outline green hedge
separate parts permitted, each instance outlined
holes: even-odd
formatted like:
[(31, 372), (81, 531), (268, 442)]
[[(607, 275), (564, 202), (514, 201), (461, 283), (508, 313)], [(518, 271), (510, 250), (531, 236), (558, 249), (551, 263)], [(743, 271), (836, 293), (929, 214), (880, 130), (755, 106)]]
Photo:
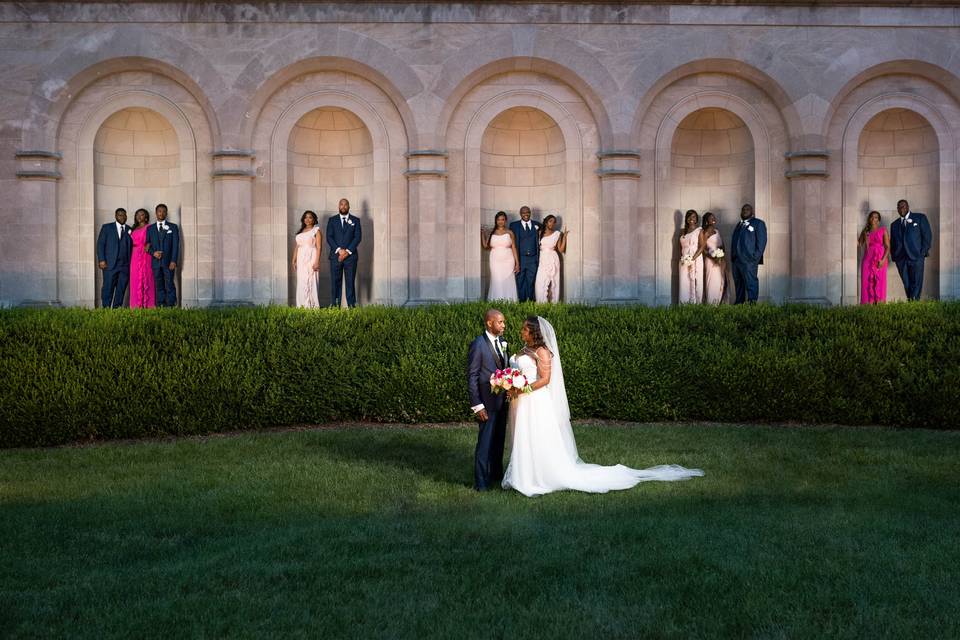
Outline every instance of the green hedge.
[[(350, 311), (271, 308), (213, 310), (0, 310), (0, 361), (4, 378), (0, 396), (0, 447), (47, 445), (86, 440), (213, 432), (267, 426), (351, 420), (418, 422), (460, 421), (469, 418), (464, 375), (467, 344), (481, 329), (482, 303), (409, 309), (373, 307)], [(503, 308), (508, 322), (507, 339), (515, 349), (522, 317), (540, 311), (558, 330), (573, 416), (636, 421), (686, 420), (812, 422), (952, 428), (960, 424), (960, 303), (916, 303), (868, 307), (824, 309), (804, 306), (700, 307), (668, 308), (509, 305)]]

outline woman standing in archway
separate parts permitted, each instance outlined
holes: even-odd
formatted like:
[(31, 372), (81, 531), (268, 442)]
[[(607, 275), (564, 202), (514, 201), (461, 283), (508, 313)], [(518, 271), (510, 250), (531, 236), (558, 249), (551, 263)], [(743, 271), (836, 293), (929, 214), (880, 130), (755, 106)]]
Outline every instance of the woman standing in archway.
[(539, 262), (535, 284), (535, 298), (538, 303), (556, 303), (560, 301), (561, 264), (559, 254), (565, 252), (567, 231), (557, 232), (555, 228), (557, 218), (553, 215), (548, 215), (543, 221), (540, 231), (540, 241)]
[(723, 300), (726, 287), (724, 252), (724, 244), (718, 229), (716, 216), (711, 212), (706, 212), (702, 218), (702, 230), (701, 234), (704, 240), (704, 254), (706, 258), (704, 262), (704, 280), (705, 300), (707, 304), (720, 304)]
[(681, 257), (679, 264), (679, 293), (678, 300), (680, 304), (700, 304), (703, 300), (703, 275), (704, 271), (703, 254), (705, 247), (705, 241), (699, 224), (699, 214), (693, 209), (686, 211), (684, 227), (679, 240)]
[(318, 287), (318, 274), (320, 265), (319, 261), (322, 250), (322, 235), (319, 230), (317, 215), (313, 211), (307, 210), (301, 215), (301, 227), (295, 237), (295, 245), (292, 261), (296, 274), (296, 306), (300, 308), (319, 308)]
[(134, 217), (134, 227), (131, 233), (133, 245), (130, 270), (130, 308), (155, 308), (155, 285), (152, 267), (152, 256), (147, 236), (149, 224), (149, 211), (141, 208), (136, 211)]
[(514, 233), (507, 226), (507, 216), (505, 212), (501, 211), (495, 215), (495, 227), (487, 237), (481, 229), (481, 248), (490, 251), (489, 261), (490, 277), (490, 283), (487, 300), (503, 300), (516, 302), (518, 298), (515, 274), (519, 272), (519, 260)]
[(879, 212), (874, 210), (869, 213), (865, 227), (861, 232), (858, 239), (859, 246), (864, 249), (861, 267), (861, 304), (876, 304), (886, 301), (887, 277), (887, 268), (890, 255), (890, 238), (887, 229), (881, 225), (882, 220)]

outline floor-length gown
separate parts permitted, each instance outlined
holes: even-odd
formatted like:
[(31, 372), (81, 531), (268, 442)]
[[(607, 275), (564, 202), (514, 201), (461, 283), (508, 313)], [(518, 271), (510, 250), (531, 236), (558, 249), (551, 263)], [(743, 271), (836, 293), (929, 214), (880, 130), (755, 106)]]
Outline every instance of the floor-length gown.
[(496, 300), (517, 301), (518, 297), (515, 273), (514, 274), (515, 262), (512, 239), (509, 233), (499, 235), (493, 234), (490, 238), (490, 253), (489, 257), (490, 283), (487, 300)]
[(539, 263), (535, 283), (535, 300), (539, 303), (559, 303), (560, 291), (560, 277), (561, 267), (560, 258), (556, 246), (561, 236), (559, 232), (555, 232), (550, 235), (543, 237), (540, 241)]
[(296, 235), (297, 253), (296, 276), (296, 306), (302, 308), (319, 308), (318, 289), (318, 272), (314, 270), (314, 264), (318, 259), (318, 254), (316, 246), (316, 235), (320, 227), (316, 226)]
[[(527, 496), (539, 495), (561, 490), (573, 490), (596, 493), (625, 489), (645, 481), (675, 481), (703, 475), (703, 471), (674, 465), (661, 465), (647, 469), (634, 469), (622, 465), (604, 466), (582, 462), (579, 456), (568, 418), (564, 418), (549, 384), (530, 393), (520, 395), (510, 403), (508, 428), (512, 441), (509, 463), (502, 484), (503, 488), (512, 488)], [(519, 367), (531, 383), (537, 380), (537, 363), (530, 355), (522, 354), (512, 359), (513, 366)]]
[[(701, 254), (691, 265), (679, 264), (679, 304), (700, 304), (703, 299), (703, 258)], [(697, 228), (692, 231), (681, 236), (681, 256), (693, 256), (698, 250), (701, 228)]]
[(155, 283), (152, 268), (152, 255), (146, 251), (148, 226), (144, 226), (131, 232), (131, 236), (133, 243), (130, 268), (130, 308), (155, 308)]
[[(717, 261), (707, 256), (704, 260), (704, 287), (706, 304), (719, 304), (723, 301), (726, 283), (725, 272), (725, 260)], [(717, 231), (706, 240), (706, 252), (708, 256), (718, 249), (724, 249), (723, 242), (720, 233)]]
[(883, 243), (884, 235), (884, 227), (879, 227), (868, 234), (867, 243), (861, 264), (861, 304), (873, 304), (886, 301), (887, 279), (887, 262), (878, 268), (877, 263), (885, 254), (885, 248)]

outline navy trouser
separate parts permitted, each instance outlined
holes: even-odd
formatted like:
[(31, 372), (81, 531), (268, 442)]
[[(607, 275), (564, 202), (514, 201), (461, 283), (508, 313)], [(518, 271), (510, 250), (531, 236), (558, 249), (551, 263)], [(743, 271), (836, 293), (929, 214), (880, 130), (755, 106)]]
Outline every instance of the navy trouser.
[(517, 288), (518, 298), (520, 302), (535, 300), (535, 284), (539, 259), (537, 256), (532, 257), (520, 256), (520, 271), (515, 276)]
[(745, 302), (756, 303), (759, 292), (758, 269), (758, 263), (754, 263), (735, 261), (732, 264), (732, 269), (736, 293), (735, 304), (741, 304)]
[(343, 281), (345, 292), (347, 305), (350, 307), (356, 307), (355, 283), (357, 262), (355, 255), (342, 262), (336, 259), (331, 259), (331, 302), (332, 306), (341, 307), (341, 281)]
[(907, 260), (896, 262), (897, 267), (903, 284), (906, 295), (909, 300), (919, 300), (921, 295), (924, 271), (924, 258), (917, 260)]
[(172, 307), (177, 305), (177, 297), (175, 285), (175, 271), (170, 270), (169, 267), (161, 264), (156, 264), (152, 266), (155, 286), (156, 302), (158, 306), (167, 306)]
[(130, 269), (129, 264), (119, 265), (103, 270), (103, 282), (101, 294), (103, 308), (122, 308), (129, 281)]
[(488, 411), (488, 421), (479, 424), (478, 439), (475, 454), (475, 479), (474, 488), (478, 490), (485, 490), (501, 483), (504, 475), (503, 461), (508, 408), (504, 402), (499, 411)]

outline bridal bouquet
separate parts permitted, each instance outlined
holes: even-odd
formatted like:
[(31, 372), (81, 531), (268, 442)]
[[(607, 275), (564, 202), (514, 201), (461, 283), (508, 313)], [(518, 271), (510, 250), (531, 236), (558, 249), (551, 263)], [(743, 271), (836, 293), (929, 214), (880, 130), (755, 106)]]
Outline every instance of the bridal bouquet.
[(717, 248), (719, 249), (715, 249), (711, 254), (711, 258), (712, 257), (716, 259), (722, 259), (725, 255), (725, 251), (724, 253), (723, 249)]
[(519, 369), (513, 368), (507, 368), (502, 370), (498, 369), (490, 377), (491, 390), (494, 394), (506, 391), (515, 390), (525, 393), (530, 391), (530, 386), (525, 376)]

